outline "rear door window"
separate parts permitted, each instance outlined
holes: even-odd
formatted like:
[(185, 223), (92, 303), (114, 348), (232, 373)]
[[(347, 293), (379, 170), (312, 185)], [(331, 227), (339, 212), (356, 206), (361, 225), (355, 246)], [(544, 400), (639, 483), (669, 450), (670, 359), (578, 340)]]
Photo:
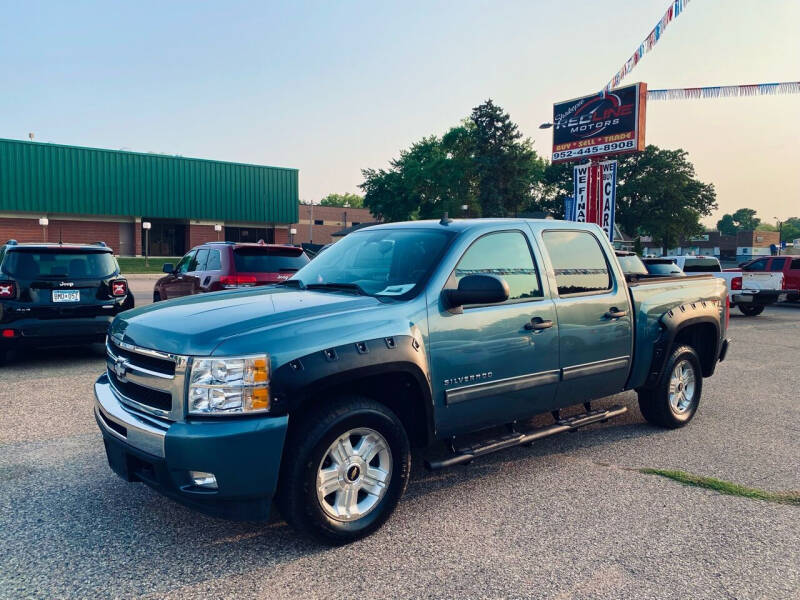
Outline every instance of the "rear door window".
[(612, 286), (611, 273), (603, 251), (597, 239), (591, 233), (583, 231), (546, 231), (542, 236), (553, 266), (558, 290), (560, 296), (575, 294), (596, 293), (610, 290)]
[(773, 258), (769, 270), (772, 272), (782, 272), (787, 261), (787, 258)]
[(3, 263), (3, 272), (13, 277), (21, 279), (52, 279), (56, 278), (75, 279), (101, 279), (113, 275), (116, 271), (116, 262), (110, 252), (72, 251), (64, 250), (60, 249), (19, 249), (8, 252), (6, 259)]
[(800, 270), (800, 259), (792, 259), (792, 261), (790, 265), (790, 269), (793, 270)]
[(719, 261), (713, 258), (686, 258), (683, 270), (685, 273), (700, 272), (704, 273), (711, 272), (721, 272), (721, 267)]
[(221, 270), (221, 255), (219, 250), (212, 249), (209, 252), (205, 270), (208, 271), (214, 271)]
[(310, 261), (302, 251), (289, 248), (285, 249), (276, 249), (252, 247), (241, 247), (234, 249), (234, 261), (237, 273), (257, 273), (262, 272), (273, 273), (297, 271)]

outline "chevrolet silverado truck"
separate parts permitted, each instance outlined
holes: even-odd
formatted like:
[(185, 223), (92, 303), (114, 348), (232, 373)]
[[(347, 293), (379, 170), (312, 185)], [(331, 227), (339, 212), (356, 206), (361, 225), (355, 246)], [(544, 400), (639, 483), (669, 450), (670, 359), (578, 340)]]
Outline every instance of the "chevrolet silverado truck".
[[(199, 510), (232, 519), (267, 519), (273, 499), (288, 524), (332, 543), (347, 543), (373, 532), (391, 515), (408, 483), (412, 448), (434, 469), (470, 462), (483, 455), (609, 419), (626, 412), (626, 406), (592, 407), (592, 401), (629, 389), (637, 390), (642, 416), (658, 427), (680, 428), (697, 412), (703, 384), (726, 354), (729, 309), (724, 281), (709, 275), (647, 279), (628, 285), (610, 244), (596, 225), (548, 220), (499, 219), (451, 220), (382, 224), (350, 233), (280, 285), (210, 293), (139, 308), (117, 316), (109, 327), (107, 370), (96, 382), (94, 410), (111, 468), (127, 481), (138, 481)], [(533, 416), (552, 413), (552, 424), (533, 426)]]

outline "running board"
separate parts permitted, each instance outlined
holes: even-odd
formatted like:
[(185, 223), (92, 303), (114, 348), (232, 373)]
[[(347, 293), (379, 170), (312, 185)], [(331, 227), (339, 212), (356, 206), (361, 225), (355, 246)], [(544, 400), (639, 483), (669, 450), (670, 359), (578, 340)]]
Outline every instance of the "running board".
[(432, 461), (426, 459), (425, 466), (431, 470), (436, 470), (470, 462), (481, 456), (512, 447), (531, 443), (537, 440), (568, 431), (574, 431), (581, 427), (600, 422), (604, 422), (627, 412), (627, 407), (616, 405), (606, 409), (591, 410), (568, 418), (559, 418), (555, 424), (526, 432), (515, 432), (469, 446), (454, 449), (454, 456), (445, 459)]

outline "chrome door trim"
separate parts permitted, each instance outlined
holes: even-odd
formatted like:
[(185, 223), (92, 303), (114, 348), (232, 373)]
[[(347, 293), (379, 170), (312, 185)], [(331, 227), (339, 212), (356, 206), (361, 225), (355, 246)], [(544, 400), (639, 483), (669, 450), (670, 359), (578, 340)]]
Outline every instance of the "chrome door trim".
[(565, 381), (587, 376), (595, 375), (624, 368), (627, 369), (630, 360), (630, 356), (622, 356), (609, 359), (566, 367), (562, 368), (563, 380)]
[(560, 370), (551, 370), (532, 374), (528, 374), (499, 380), (476, 384), (445, 390), (445, 405), (451, 405), (480, 398), (486, 396), (523, 390), (558, 382), (560, 378)]

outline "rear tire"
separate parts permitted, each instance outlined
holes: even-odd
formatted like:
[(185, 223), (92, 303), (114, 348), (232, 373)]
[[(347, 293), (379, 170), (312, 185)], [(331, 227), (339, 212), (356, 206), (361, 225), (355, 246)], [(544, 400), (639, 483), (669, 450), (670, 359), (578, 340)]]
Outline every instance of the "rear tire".
[(160, 293), (158, 291), (154, 291), (153, 296), (153, 303), (155, 303), (161, 301)]
[(683, 345), (674, 349), (666, 363), (659, 382), (652, 388), (637, 390), (640, 409), (645, 419), (653, 425), (672, 429), (683, 427), (691, 421), (698, 407), (702, 391), (702, 371), (699, 358), (695, 350), (689, 346)]
[(762, 305), (738, 305), (739, 310), (746, 316), (750, 317), (759, 315), (763, 312), (765, 307)]
[(291, 526), (326, 543), (338, 545), (352, 542), (367, 536), (383, 525), (393, 512), (408, 483), (410, 471), (410, 445), (405, 429), (396, 415), (385, 406), (367, 398), (347, 396), (310, 414), (290, 432), (284, 450), (284, 460), (276, 501), (281, 514)]

